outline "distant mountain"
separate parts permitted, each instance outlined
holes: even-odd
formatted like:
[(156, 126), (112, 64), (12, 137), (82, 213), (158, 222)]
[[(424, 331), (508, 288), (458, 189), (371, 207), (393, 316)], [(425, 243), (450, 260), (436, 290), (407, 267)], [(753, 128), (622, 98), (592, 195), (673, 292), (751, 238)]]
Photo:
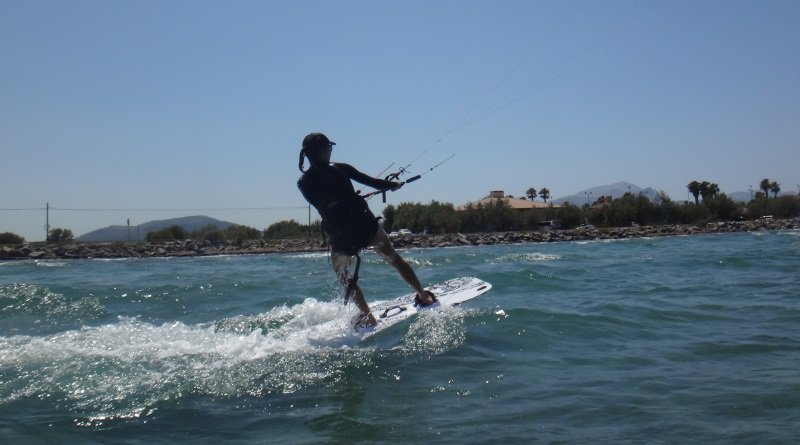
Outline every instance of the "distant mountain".
[(572, 195), (566, 196), (553, 200), (553, 204), (561, 204), (568, 202), (576, 206), (581, 206), (586, 204), (588, 199), (590, 204), (593, 203), (602, 196), (610, 196), (614, 199), (617, 199), (629, 192), (635, 195), (641, 193), (652, 201), (654, 201), (658, 193), (655, 189), (649, 187), (644, 189), (636, 185), (626, 182), (619, 182), (613, 184), (598, 186), (580, 191)]
[[(130, 227), (130, 241), (137, 241), (145, 240), (147, 233), (160, 230), (173, 225), (181, 226), (189, 232), (200, 229), (209, 225), (214, 225), (223, 230), (235, 224), (205, 216), (189, 216), (178, 218), (153, 221)], [(80, 241), (101, 242), (128, 241), (129, 237), (129, 230), (128, 226), (114, 225), (87, 233), (76, 238)]]
[[(734, 201), (747, 203), (751, 201), (751, 198), (754, 198), (757, 193), (764, 193), (760, 190), (753, 190), (752, 192), (748, 191), (740, 191), (734, 192), (728, 195)], [(778, 193), (777, 197), (797, 195), (791, 190), (789, 191), (782, 191)], [(772, 199), (774, 196), (771, 192), (769, 196)]]
[(737, 202), (742, 202), (747, 203), (752, 200), (751, 199), (751, 193), (749, 192), (744, 192), (738, 191), (740, 192), (734, 192), (729, 195), (729, 197), (733, 200)]

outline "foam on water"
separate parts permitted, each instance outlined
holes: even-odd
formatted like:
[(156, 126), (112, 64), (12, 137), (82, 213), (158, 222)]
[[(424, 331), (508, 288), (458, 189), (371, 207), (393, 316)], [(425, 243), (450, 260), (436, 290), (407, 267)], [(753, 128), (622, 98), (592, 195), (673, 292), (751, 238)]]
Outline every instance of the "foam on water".
[(23, 283), (0, 284), (0, 326), (8, 327), (25, 326), (29, 318), (33, 318), (36, 325), (40, 330), (62, 325), (67, 322), (84, 321), (100, 318), (105, 314), (105, 310), (96, 297), (90, 295), (74, 298), (68, 297), (47, 287)]
[[(348, 326), (355, 307), (307, 298), (300, 305), (278, 306), (265, 313), (191, 325), (176, 321), (158, 325), (133, 317), (119, 317), (117, 322), (44, 336), (20, 335), (0, 338), (0, 380), (12, 382), (0, 391), (0, 405), (24, 398), (54, 399), (95, 425), (110, 418), (134, 418), (150, 414), (158, 402), (193, 394), (219, 396), (261, 395), (269, 393), (290, 393), (309, 386), (336, 382), (347, 368), (368, 366), (376, 356), (375, 347), (359, 345), (360, 337)], [(442, 317), (422, 316), (403, 342), (402, 352), (441, 352), (463, 341), (464, 328), (456, 311)]]
[(491, 263), (516, 263), (539, 262), (555, 261), (563, 259), (561, 255), (549, 253), (532, 252), (530, 253), (511, 253), (487, 261)]
[(288, 254), (286, 256), (289, 258), (314, 259), (324, 259), (329, 256), (329, 252), (310, 252), (306, 253)]

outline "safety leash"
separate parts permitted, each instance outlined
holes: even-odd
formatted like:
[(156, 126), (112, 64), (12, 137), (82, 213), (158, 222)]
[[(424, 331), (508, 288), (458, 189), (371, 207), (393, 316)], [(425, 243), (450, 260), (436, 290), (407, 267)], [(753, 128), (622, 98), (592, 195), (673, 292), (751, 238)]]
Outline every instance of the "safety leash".
[(355, 290), (359, 277), (359, 273), (361, 262), (361, 256), (357, 253), (355, 254), (356, 260), (356, 264), (353, 276), (348, 282), (348, 286), (347, 287), (344, 301), (344, 305), (346, 306), (352, 294)]

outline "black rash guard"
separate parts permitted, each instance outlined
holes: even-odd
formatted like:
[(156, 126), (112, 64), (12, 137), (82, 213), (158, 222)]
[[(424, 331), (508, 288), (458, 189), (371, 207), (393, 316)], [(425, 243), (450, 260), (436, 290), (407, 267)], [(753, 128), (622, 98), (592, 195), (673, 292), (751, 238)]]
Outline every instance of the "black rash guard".
[(377, 219), (372, 213), (363, 197), (356, 193), (351, 179), (373, 188), (384, 191), (392, 189), (396, 183), (371, 177), (344, 163), (315, 163), (308, 169), (298, 181), (298, 187), (306, 200), (315, 207), (322, 217), (324, 230), (330, 237), (333, 250), (339, 253), (354, 255), (361, 249), (367, 246), (374, 237), (378, 227)]

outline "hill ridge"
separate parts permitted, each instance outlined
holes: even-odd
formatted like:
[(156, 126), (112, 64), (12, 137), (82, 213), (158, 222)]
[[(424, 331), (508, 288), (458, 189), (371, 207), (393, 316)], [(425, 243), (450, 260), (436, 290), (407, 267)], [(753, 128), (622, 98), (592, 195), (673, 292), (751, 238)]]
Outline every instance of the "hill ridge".
[(200, 229), (209, 225), (214, 225), (223, 230), (236, 224), (229, 222), (202, 215), (189, 216), (160, 220), (155, 220), (134, 226), (114, 225), (92, 231), (77, 237), (76, 240), (80, 241), (103, 242), (126, 241), (142, 241), (146, 239), (147, 233), (165, 228), (174, 225), (181, 226), (189, 232)]

